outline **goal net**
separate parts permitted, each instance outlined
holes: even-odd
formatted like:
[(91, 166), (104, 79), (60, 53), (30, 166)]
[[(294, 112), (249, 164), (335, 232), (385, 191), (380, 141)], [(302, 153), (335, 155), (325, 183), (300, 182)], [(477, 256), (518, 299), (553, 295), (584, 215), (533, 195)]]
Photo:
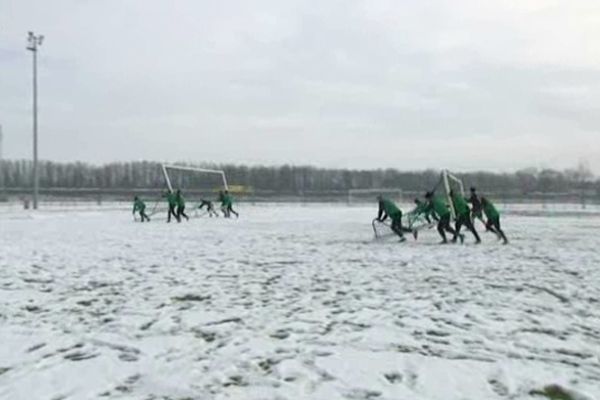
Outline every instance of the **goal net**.
[(377, 196), (380, 195), (393, 201), (399, 204), (402, 200), (402, 190), (398, 188), (375, 188), (373, 189), (352, 189), (348, 190), (348, 194), (347, 201), (348, 205), (353, 205), (369, 203), (373, 203), (377, 201)]
[(186, 213), (191, 217), (200, 217), (207, 213), (206, 207), (201, 210), (198, 208), (202, 200), (209, 200), (215, 203), (215, 208), (219, 208), (217, 201), (219, 190), (230, 190), (224, 170), (200, 168), (186, 166), (167, 164), (163, 164), (161, 167), (165, 185), (165, 189), (150, 211), (150, 216), (164, 211), (165, 215), (167, 211), (166, 190), (174, 192), (180, 189), (186, 202)]

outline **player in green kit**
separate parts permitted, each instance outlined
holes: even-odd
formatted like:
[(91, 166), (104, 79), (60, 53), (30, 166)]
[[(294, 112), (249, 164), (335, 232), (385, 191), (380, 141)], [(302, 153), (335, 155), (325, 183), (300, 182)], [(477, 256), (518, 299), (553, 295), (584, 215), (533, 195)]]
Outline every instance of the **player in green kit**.
[(431, 224), (431, 218), (433, 215), (427, 203), (428, 202), (424, 202), (417, 198), (414, 199), (415, 207), (415, 209), (410, 212), (416, 216), (424, 218), (427, 222), (427, 223)]
[(176, 196), (171, 190), (167, 190), (166, 194), (162, 196), (167, 198), (166, 199), (168, 204), (168, 217), (167, 222), (170, 223), (171, 221), (171, 216), (173, 216), (179, 223), (179, 217), (177, 213), (176, 214), (177, 201)]
[(503, 239), (503, 244), (508, 244), (508, 240), (506, 236), (501, 228), (500, 221), (500, 214), (495, 207), (493, 203), (486, 198), (482, 196), (481, 200), (483, 211), (487, 218), (486, 227), (488, 229), (499, 235), (499, 237)]
[(477, 191), (475, 187), (471, 187), (470, 190), (471, 194), (468, 201), (471, 205), (471, 216), (474, 225), (476, 219), (480, 220), (485, 226), (485, 222), (483, 218), (483, 214), (481, 200), (480, 196), (478, 196)]
[(225, 200), (225, 204), (227, 211), (229, 217), (232, 213), (237, 217), (235, 218), (239, 218), (239, 213), (233, 210), (232, 206), (233, 202), (233, 198), (226, 189), (224, 195)]
[(377, 220), (381, 222), (385, 221), (389, 217), (392, 222), (391, 227), (392, 231), (400, 237), (401, 243), (407, 239), (403, 236), (405, 232), (414, 234), (413, 230), (402, 226), (402, 211), (397, 207), (395, 203), (388, 199), (387, 199), (380, 195), (377, 198), (379, 206)]
[(215, 211), (213, 202), (209, 200), (203, 199), (201, 199), (201, 203), (198, 205), (198, 209), (202, 210), (206, 205), (207, 212), (210, 217), (214, 217), (213, 216), (217, 217), (219, 216), (217, 212)]
[(186, 215), (185, 210), (185, 201), (183, 196), (181, 192), (182, 191), (178, 189), (176, 192), (175, 196), (176, 206), (176, 213), (178, 222), (181, 222), (181, 217), (184, 217), (188, 222), (190, 218)]
[[(455, 228), (455, 232), (453, 242), (457, 242), (456, 241), (460, 234), (460, 231), (463, 225), (467, 227), (474, 236), (477, 244), (481, 243), (481, 240), (478, 234), (473, 225), (471, 217), (471, 210), (470, 210), (466, 199), (462, 195), (451, 190), (450, 193), (456, 215)], [(461, 237), (461, 243), (463, 240)]]
[[(428, 192), (425, 196), (428, 202), (428, 211), (432, 213), (432, 216), (438, 220), (437, 230), (442, 238), (442, 244), (448, 243), (448, 241), (445, 232), (448, 232), (452, 234), (456, 237), (456, 234), (455, 230), (451, 228), (450, 224), (451, 214), (447, 204), (441, 197), (435, 196), (433, 192)], [(463, 235), (459, 235), (462, 242), (463, 238)]]
[(431, 218), (435, 217), (429, 207), (428, 203), (421, 200), (422, 199), (415, 198), (414, 200), (415, 208), (406, 214), (407, 222), (409, 228), (413, 230), (413, 234), (416, 240), (417, 239), (419, 230), (420, 230), (426, 227), (428, 228), (431, 227), (432, 222)]
[(146, 206), (144, 202), (137, 196), (134, 197), (133, 213), (134, 217), (136, 212), (139, 212), (140, 217), (142, 222), (146, 221), (150, 222), (150, 219), (145, 212)]

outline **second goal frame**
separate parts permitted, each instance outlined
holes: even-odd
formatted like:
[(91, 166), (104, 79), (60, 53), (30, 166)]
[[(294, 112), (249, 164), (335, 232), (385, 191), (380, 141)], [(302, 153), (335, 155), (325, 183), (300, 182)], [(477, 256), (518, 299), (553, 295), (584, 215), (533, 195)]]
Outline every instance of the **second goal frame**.
[(218, 170), (192, 167), (182, 166), (171, 164), (162, 164), (161, 166), (165, 181), (169, 190), (173, 191), (171, 180), (168, 173), (168, 169), (175, 170), (188, 171), (205, 173), (221, 175), (224, 190), (228, 190), (229, 189), (226, 176), (224, 170)]

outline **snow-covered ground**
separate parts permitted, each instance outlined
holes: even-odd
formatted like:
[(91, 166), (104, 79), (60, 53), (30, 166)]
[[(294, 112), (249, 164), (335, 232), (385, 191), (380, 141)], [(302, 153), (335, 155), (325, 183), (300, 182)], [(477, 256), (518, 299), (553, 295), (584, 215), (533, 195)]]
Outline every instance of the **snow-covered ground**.
[(484, 245), (439, 245), (436, 230), (422, 233), (418, 242), (374, 241), (370, 224), (375, 208), (315, 205), (247, 206), (242, 206), (240, 220), (200, 219), (167, 225), (161, 215), (148, 224), (133, 223), (129, 211), (28, 212), (16, 210), (0, 214), (0, 398), (5, 399), (358, 399), (434, 399), (439, 400), (544, 399), (532, 393), (557, 384), (580, 399), (600, 399), (600, 217), (596, 215), (549, 218), (507, 214), (503, 222), (512, 244), (502, 247), (491, 234), (483, 234)]

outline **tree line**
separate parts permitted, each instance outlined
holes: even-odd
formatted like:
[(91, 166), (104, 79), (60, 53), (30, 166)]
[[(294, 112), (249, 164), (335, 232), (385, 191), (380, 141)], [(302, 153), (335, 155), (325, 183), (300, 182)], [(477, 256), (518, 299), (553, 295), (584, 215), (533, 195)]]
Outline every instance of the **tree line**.
[[(420, 192), (431, 188), (439, 181), (440, 171), (433, 170), (411, 171), (402, 171), (395, 169), (335, 169), (288, 165), (276, 166), (254, 166), (222, 164), (185, 164), (191, 166), (224, 170), (230, 184), (244, 186), (253, 190), (283, 194), (297, 194), (333, 191), (346, 191), (352, 189), (399, 188), (405, 191)], [(40, 188), (80, 189), (164, 189), (165, 183), (160, 163), (148, 161), (118, 162), (96, 165), (80, 162), (64, 162), (42, 161), (39, 165)], [(511, 173), (476, 172), (456, 173), (466, 184), (476, 186), (483, 191), (523, 196), (534, 193), (571, 193), (582, 190), (600, 197), (600, 182), (584, 164), (576, 168), (565, 170), (543, 169), (526, 169)], [(0, 184), (6, 188), (27, 188), (32, 186), (32, 163), (28, 160), (2, 160), (0, 164)], [(213, 179), (199, 174), (173, 173), (174, 184), (183, 188), (206, 184)]]

